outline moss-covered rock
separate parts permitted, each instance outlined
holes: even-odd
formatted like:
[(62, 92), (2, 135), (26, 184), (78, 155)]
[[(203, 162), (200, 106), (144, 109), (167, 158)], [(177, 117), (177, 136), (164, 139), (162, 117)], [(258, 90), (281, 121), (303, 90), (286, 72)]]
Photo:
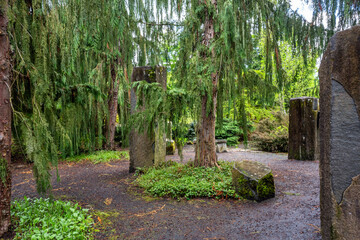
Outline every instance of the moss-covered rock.
[(272, 172), (270, 168), (258, 162), (250, 161), (244, 161), (240, 162), (235, 162), (232, 171), (232, 181), (236, 191), (239, 195), (246, 199), (260, 201), (271, 198), (275, 196), (275, 188), (273, 176)]

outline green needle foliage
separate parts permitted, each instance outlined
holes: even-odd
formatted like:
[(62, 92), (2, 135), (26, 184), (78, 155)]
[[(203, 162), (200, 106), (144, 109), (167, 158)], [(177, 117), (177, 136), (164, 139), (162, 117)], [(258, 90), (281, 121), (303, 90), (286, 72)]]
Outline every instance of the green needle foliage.
[[(56, 166), (59, 155), (63, 157), (74, 155), (84, 151), (92, 151), (102, 147), (104, 140), (103, 127), (108, 117), (107, 100), (112, 78), (112, 70), (121, 83), (121, 89), (127, 90), (127, 80), (124, 73), (130, 68), (133, 52), (133, 39), (130, 19), (124, 1), (50, 1), (34, 0), (32, 1), (11, 1), (11, 8), (9, 13), (11, 42), (14, 54), (14, 83), (13, 87), (14, 129), (14, 137), (23, 144), (27, 158), (34, 162), (34, 174), (38, 184), (38, 192), (45, 192), (50, 188), (49, 171), (51, 165)], [(124, 94), (120, 94), (120, 98), (124, 98)], [(119, 120), (126, 120), (123, 116)], [(114, 67), (117, 62), (121, 64)], [(122, 109), (127, 108), (122, 104)]]
[(15, 228), (16, 235), (14, 239), (37, 239), (41, 240), (48, 239), (90, 239), (93, 222), (93, 220), (86, 209), (82, 209), (78, 204), (74, 204), (70, 202), (56, 201), (41, 198), (39, 199), (30, 199), (26, 197), (24, 199), (19, 201), (15, 200), (12, 205), (11, 208), (12, 221), (16, 229)]
[[(141, 65), (150, 64), (158, 64), (161, 59), (157, 42), (163, 38), (163, 31), (168, 25), (154, 24), (159, 19), (149, 7), (149, 1), (128, 1), (66, 0), (62, 1), (52, 0), (25, 0), (19, 1), (11, 0), (9, 4), (9, 32), (14, 60), (12, 97), (14, 137), (21, 144), (28, 159), (34, 162), (34, 171), (39, 192), (45, 192), (51, 187), (49, 171), (51, 166), (56, 166), (59, 155), (63, 158), (102, 148), (104, 141), (104, 129), (109, 116), (108, 109), (109, 93), (114, 75), (119, 81), (119, 119), (122, 126), (129, 124), (129, 78), (134, 62)], [(172, 30), (168, 28), (168, 33)]]
[[(14, 138), (21, 143), (28, 159), (34, 162), (34, 172), (39, 192), (46, 192), (50, 187), (50, 166), (56, 166), (59, 155), (63, 158), (84, 152), (102, 148), (104, 141), (104, 129), (108, 119), (108, 101), (113, 76), (119, 80), (119, 118), (121, 126), (133, 126), (141, 128), (144, 123), (151, 128), (156, 125), (156, 121), (171, 122), (177, 131), (176, 142), (184, 142), (184, 127), (189, 116), (198, 123), (200, 118), (201, 98), (206, 99), (206, 110), (212, 111), (215, 100), (211, 97), (213, 90), (217, 90), (217, 118), (221, 125), (226, 103), (234, 109), (235, 119), (243, 125), (243, 132), (247, 133), (246, 105), (249, 100), (264, 106), (272, 106), (278, 94), (286, 93), (279, 99), (284, 99), (296, 90), (288, 79), (284, 65), (286, 48), (281, 45), (284, 41), (291, 47), (293, 56), (303, 56), (304, 65), (309, 56), (316, 58), (325, 46), (329, 37), (337, 30), (357, 23), (359, 18), (359, 2), (350, 0), (328, 1), (312, 1), (314, 9), (314, 21), (309, 23), (291, 9), (288, 0), (220, 0), (215, 1), (181, 0), (141, 0), (127, 1), (111, 0), (107, 1), (89, 0), (9, 0), (9, 34), (13, 59), (13, 74), (12, 97)], [(161, 92), (155, 84), (147, 87), (139, 85), (148, 95), (153, 94), (148, 110), (133, 120), (129, 121), (129, 79), (133, 65), (156, 65), (170, 63), (174, 72), (171, 76), (172, 84), (167, 93)], [(214, 36), (207, 45), (203, 45), (204, 23), (210, 17), (214, 22)], [(328, 29), (321, 23), (324, 15), (328, 16)], [(219, 80), (216, 86), (212, 84), (212, 76), (215, 72)], [(175, 65), (168, 57), (174, 55), (174, 51), (178, 51)], [(260, 68), (256, 66), (260, 59), (264, 65)], [(264, 47), (259, 48), (260, 41)]]
[(154, 196), (166, 197), (170, 197), (178, 199), (183, 197), (187, 199), (203, 197), (216, 198), (239, 198), (235, 192), (235, 190), (232, 185), (232, 178), (231, 171), (233, 163), (229, 162), (220, 162), (221, 169), (215, 167), (211, 168), (197, 167), (193, 167), (192, 162), (185, 165), (174, 162), (166, 162), (163, 167), (155, 167), (144, 170), (144, 174), (141, 175), (135, 180), (135, 184), (145, 189), (146, 192)]
[[(291, 86), (286, 81), (285, 70), (282, 63), (282, 53), (280, 45), (285, 40), (292, 44), (294, 56), (300, 55), (305, 59), (309, 56), (317, 56), (326, 44), (324, 36), (326, 30), (321, 26), (312, 25), (291, 9), (288, 1), (242, 1), (218, 0), (216, 7), (208, 1), (191, 1), (191, 6), (187, 11), (184, 27), (180, 41), (180, 48), (177, 76), (182, 86), (192, 93), (208, 96), (208, 109), (210, 110), (211, 103), (210, 94), (213, 90), (212, 80), (210, 74), (216, 72), (219, 76), (218, 93), (217, 102), (218, 106), (217, 116), (220, 122), (222, 121), (224, 103), (235, 102), (239, 100), (244, 102), (247, 98), (254, 99), (263, 106), (274, 104), (276, 94)], [(215, 27), (215, 35), (210, 47), (205, 49), (201, 42), (204, 31), (203, 27), (204, 17), (207, 13), (213, 16)], [(259, 61), (259, 56), (264, 63), (264, 70), (260, 73), (256, 71), (256, 65)], [(235, 112), (240, 115), (245, 113), (242, 103)], [(264, 39), (263, 48), (260, 49), (260, 42)], [(215, 58), (210, 56), (214, 50)], [(241, 121), (245, 127), (247, 121)], [(276, 86), (274, 84), (276, 76)]]

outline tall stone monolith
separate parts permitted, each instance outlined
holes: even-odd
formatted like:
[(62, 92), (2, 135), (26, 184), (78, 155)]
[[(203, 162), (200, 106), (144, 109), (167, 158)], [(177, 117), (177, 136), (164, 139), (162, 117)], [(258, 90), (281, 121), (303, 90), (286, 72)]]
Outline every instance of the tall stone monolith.
[[(139, 132), (132, 128), (130, 135), (130, 166), (129, 171), (133, 172), (139, 167), (146, 167), (153, 166), (156, 161), (160, 161), (161, 158), (165, 160), (166, 152), (166, 138), (165, 133), (159, 129), (151, 129), (149, 132), (146, 128), (144, 132)], [(167, 73), (165, 67), (155, 66), (156, 67), (147, 66), (142, 67), (134, 67), (132, 75), (132, 83), (140, 81), (146, 81), (150, 83), (158, 82), (165, 90), (166, 88)], [(131, 114), (133, 114), (137, 111), (145, 111), (144, 107), (141, 109), (136, 109), (137, 99), (136, 93), (136, 89), (132, 87), (131, 92)], [(160, 127), (164, 127), (164, 123), (159, 122), (155, 124)]]
[(319, 102), (317, 98), (307, 97), (302, 97), (300, 98), (296, 98), (290, 99), (289, 120), (289, 141), (288, 158), (298, 160), (313, 160), (317, 159), (319, 155), (318, 136), (318, 126), (317, 122), (319, 109)]
[(360, 119), (360, 25), (347, 30), (339, 32), (332, 37), (325, 53), (324, 54), (319, 71), (320, 87), (320, 104), (321, 108), (320, 129), (320, 187), (321, 228), (323, 240), (334, 239), (360, 239)]

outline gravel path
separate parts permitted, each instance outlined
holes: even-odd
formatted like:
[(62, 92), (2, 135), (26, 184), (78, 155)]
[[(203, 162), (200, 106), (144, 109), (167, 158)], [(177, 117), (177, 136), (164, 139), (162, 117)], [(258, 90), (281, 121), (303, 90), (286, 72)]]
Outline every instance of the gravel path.
[[(231, 148), (228, 153), (217, 154), (220, 160), (231, 161), (239, 161), (244, 159), (262, 162), (272, 168), (274, 173), (276, 189), (276, 197), (262, 202), (228, 200), (196, 199), (191, 201), (153, 198), (145, 195), (130, 183), (135, 178), (128, 173), (129, 161), (119, 161), (94, 165), (87, 162), (72, 164), (60, 163), (59, 168), (61, 179), (60, 184), (53, 179), (54, 195), (58, 198), (77, 201), (84, 206), (94, 209), (95, 213), (99, 211), (109, 213), (106, 219), (103, 214), (97, 214), (103, 219), (102, 223), (97, 223), (101, 230), (96, 235), (96, 239), (259, 239), (263, 240), (272, 239), (321, 239), (319, 232), (320, 221), (319, 198), (319, 184), (318, 161), (311, 162), (287, 160), (287, 155), (251, 151), (238, 148)], [(18, 199), (26, 195), (32, 197), (38, 196), (36, 192), (30, 165), (24, 165), (14, 164), (13, 177), (13, 198)], [(193, 146), (187, 146), (184, 151), (184, 159), (188, 160), (194, 157)], [(179, 160), (178, 156), (168, 156), (167, 159)]]

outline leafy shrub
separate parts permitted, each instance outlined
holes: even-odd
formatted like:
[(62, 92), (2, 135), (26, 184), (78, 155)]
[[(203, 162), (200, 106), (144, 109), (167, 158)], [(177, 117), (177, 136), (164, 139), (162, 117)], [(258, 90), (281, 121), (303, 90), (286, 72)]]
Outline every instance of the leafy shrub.
[(288, 152), (288, 116), (280, 112), (273, 112), (273, 117), (265, 118), (259, 121), (256, 131), (253, 133), (252, 138), (254, 140), (255, 144), (260, 150), (272, 152)]
[(78, 204), (74, 204), (70, 202), (56, 201), (52, 201), (48, 199), (30, 199), (25, 196), (24, 200), (18, 201), (15, 200), (12, 204), (11, 209), (12, 220), (17, 229), (15, 229), (16, 235), (14, 239), (87, 239), (91, 238), (91, 229), (93, 224), (93, 220), (89, 214), (87, 209), (82, 209)]
[(223, 122), (222, 127), (219, 126), (219, 124), (216, 124), (215, 137), (218, 139), (227, 139), (231, 137), (244, 135), (243, 134), (243, 130), (239, 128), (238, 124), (236, 121), (232, 121), (228, 119), (224, 119)]
[(232, 163), (219, 161), (221, 168), (221, 170), (215, 167), (211, 168), (197, 167), (193, 167), (193, 163), (191, 162), (185, 165), (174, 162), (167, 163), (162, 167), (154, 167), (143, 170), (144, 174), (139, 176), (135, 181), (135, 184), (145, 189), (147, 193), (149, 193), (154, 196), (164, 197), (180, 198), (184, 197), (188, 199), (199, 197), (213, 197), (217, 198), (226, 197), (239, 198), (232, 185), (232, 178), (231, 173)]
[[(216, 123), (215, 136), (216, 139), (226, 139), (229, 146), (233, 146), (238, 144), (240, 139), (241, 141), (243, 138), (243, 129), (238, 126), (240, 126), (238, 122), (230, 119), (224, 118), (221, 127), (219, 123)], [(196, 136), (195, 127), (195, 123), (193, 123), (189, 125), (188, 133), (186, 134), (186, 138), (192, 141), (194, 140)], [(251, 132), (253, 129), (252, 125), (249, 121), (248, 126), (248, 128)]]
[(83, 154), (67, 158), (62, 161), (74, 162), (78, 162), (83, 160), (87, 160), (92, 162), (95, 164), (106, 162), (110, 162), (110, 161), (122, 159), (127, 160), (129, 159), (129, 155), (128, 151), (109, 151), (101, 150), (103, 151), (98, 151), (93, 153), (87, 154)]
[(196, 136), (195, 127), (195, 123), (191, 123), (190, 125), (189, 123), (189, 128), (185, 136), (186, 139), (190, 141), (194, 141), (194, 140)]
[(230, 146), (237, 146), (235, 145), (239, 144), (239, 136), (234, 136), (232, 137), (228, 137), (227, 140), (227, 145)]

